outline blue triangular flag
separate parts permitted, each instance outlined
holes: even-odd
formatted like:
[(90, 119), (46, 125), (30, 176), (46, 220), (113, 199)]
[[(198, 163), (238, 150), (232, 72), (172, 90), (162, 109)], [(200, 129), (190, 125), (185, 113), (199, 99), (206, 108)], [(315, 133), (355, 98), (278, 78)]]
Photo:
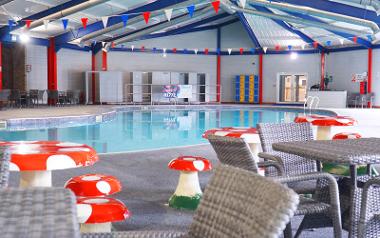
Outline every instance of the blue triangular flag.
[(372, 41), (372, 36), (371, 35), (367, 35), (367, 39), (370, 41)]
[(251, 48), (251, 53), (254, 54), (255, 52), (255, 48)]
[(123, 14), (125, 15), (121, 15), (122, 22), (123, 22), (125, 28), (127, 26), (128, 18), (129, 18), (127, 14)]
[(217, 53), (219, 56), (220, 52), (220, 48), (217, 48)]
[(64, 30), (66, 30), (68, 25), (68, 19), (62, 19), (62, 23), (64, 28)]
[(157, 49), (156, 47), (153, 47), (153, 52), (155, 53)]
[(288, 49), (291, 50), (292, 48), (292, 46), (290, 45), (288, 45)]
[(187, 9), (189, 13), (190, 17), (194, 17), (193, 16), (195, 9), (195, 5), (191, 5), (187, 7)]
[(186, 54), (187, 53), (187, 49), (186, 48), (182, 51)]
[(12, 19), (8, 20), (8, 24), (11, 29), (14, 25), (14, 20), (10, 20)]
[(327, 41), (326, 44), (327, 46), (331, 46), (331, 41)]

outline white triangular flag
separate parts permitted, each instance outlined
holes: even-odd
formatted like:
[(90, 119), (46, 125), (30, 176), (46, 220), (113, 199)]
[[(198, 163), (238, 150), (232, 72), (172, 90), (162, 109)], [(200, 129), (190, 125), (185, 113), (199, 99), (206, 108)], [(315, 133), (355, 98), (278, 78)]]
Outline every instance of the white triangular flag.
[(231, 55), (232, 49), (230, 48), (228, 48), (228, 54)]
[(164, 12), (165, 10), (165, 14), (166, 16), (168, 21), (170, 21), (172, 16), (173, 9), (165, 9)]
[(102, 43), (102, 47), (105, 47), (106, 43), (107, 42), (100, 42)]
[(197, 54), (198, 53), (198, 49), (194, 49), (194, 53)]
[(305, 44), (302, 44), (301, 47), (303, 51), (305, 48)]
[(43, 23), (45, 27), (45, 30), (47, 30), (48, 26), (49, 20), (43, 20)]
[(163, 48), (163, 53), (166, 53), (166, 48)]
[(110, 17), (106, 16), (102, 16), (104, 17), (101, 17), (103, 24), (104, 28), (106, 28), (107, 27), (108, 19)]
[(344, 44), (344, 39), (340, 39), (341, 46), (342, 45)]
[(240, 4), (242, 7), (243, 8), (245, 8), (246, 2), (246, 0), (239, 0)]
[(268, 47), (263, 47), (264, 54), (265, 52), (266, 54)]
[(133, 51), (135, 47), (134, 45), (131, 45), (131, 50)]

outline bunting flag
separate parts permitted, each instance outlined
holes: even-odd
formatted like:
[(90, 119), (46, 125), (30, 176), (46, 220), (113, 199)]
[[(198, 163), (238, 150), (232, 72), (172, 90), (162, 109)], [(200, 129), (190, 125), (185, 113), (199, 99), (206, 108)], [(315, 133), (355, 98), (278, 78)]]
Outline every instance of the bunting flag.
[(176, 47), (175, 49), (174, 47), (172, 50), (173, 53), (176, 53), (177, 51)]
[(46, 31), (48, 28), (49, 20), (43, 20), (43, 23)]
[(231, 55), (232, 49), (230, 48), (228, 48), (228, 54)]
[(205, 54), (208, 55), (209, 51), (207, 47), (204, 51)]
[(156, 53), (157, 49), (156, 47), (153, 47), (152, 51), (154, 52), (152, 53)]
[(133, 45), (131, 45), (131, 50), (134, 51), (135, 46)]
[(353, 42), (357, 43), (358, 37), (356, 36), (353, 37)]
[(163, 49), (163, 53), (166, 53), (166, 50), (168, 49), (164, 48)]
[(172, 16), (173, 9), (165, 9), (164, 12), (165, 10), (165, 14), (168, 21), (170, 21)]
[(104, 29), (105, 27), (106, 29), (108, 22), (108, 18), (110, 17), (106, 16), (102, 16), (104, 17), (101, 17)]
[(190, 17), (193, 17), (195, 9), (195, 5), (191, 5), (187, 7), (188, 12)]
[(218, 0), (219, 1), (214, 1), (213, 0), (212, 5), (216, 13), (218, 13), (220, 5), (220, 1)]
[(342, 45), (344, 44), (344, 39), (340, 39), (341, 46)]
[(243, 8), (245, 8), (246, 4), (246, 0), (239, 0), (240, 4), (242, 7)]
[(187, 53), (187, 49), (185, 48), (183, 51), (184, 55), (185, 54)]
[(106, 43), (107, 42), (101, 42), (103, 49), (105, 47)]
[(327, 46), (331, 46), (332, 41), (331, 43), (331, 41), (327, 41), (326, 44)]
[(373, 39), (371, 35), (367, 35), (367, 37), (368, 41), (372, 41)]
[(127, 14), (123, 14), (122, 16), (121, 14), (121, 18), (124, 26), (125, 28), (127, 26), (128, 18), (129, 18)]
[(88, 18), (81, 18), (82, 24), (84, 29), (86, 29), (88, 20)]
[(263, 47), (264, 54), (265, 52), (266, 54), (268, 47)]
[(111, 44), (111, 48), (115, 48), (116, 45), (115, 42), (112, 42)]
[(30, 26), (32, 22), (32, 20), (28, 20), (30, 19), (26, 20), (25, 19), (25, 23), (28, 29), (29, 27), (30, 29)]
[(145, 50), (145, 46), (141, 46), (141, 52), (144, 52)]
[(240, 48), (239, 51), (240, 51), (240, 55), (242, 55), (244, 50), (242, 49), (244, 48)]
[(313, 43), (313, 47), (316, 48), (318, 47), (318, 42), (314, 41)]
[(150, 16), (150, 12), (148, 11), (149, 12), (144, 12), (143, 15), (144, 19), (146, 23), (147, 24), (148, 24)]
[(301, 47), (304, 51), (305, 48), (305, 44), (302, 44)]
[(9, 28), (12, 28), (15, 24), (14, 20), (10, 20), (12, 19), (8, 20), (8, 24)]
[(276, 51), (279, 51), (280, 49), (280, 45), (276, 45), (275, 48)]
[(198, 49), (194, 49), (194, 53), (197, 54), (198, 54)]
[(254, 54), (255, 52), (255, 48), (251, 48), (251, 53)]
[(68, 19), (63, 19), (61, 20), (63, 25), (64, 30), (66, 30), (68, 25)]
[(290, 51), (292, 49), (292, 45), (288, 45), (288, 50)]

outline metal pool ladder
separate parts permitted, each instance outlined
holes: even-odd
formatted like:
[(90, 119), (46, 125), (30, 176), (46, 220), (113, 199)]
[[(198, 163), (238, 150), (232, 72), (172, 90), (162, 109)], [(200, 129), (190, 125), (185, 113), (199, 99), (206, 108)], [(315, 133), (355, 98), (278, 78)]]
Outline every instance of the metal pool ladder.
[(315, 96), (309, 96), (305, 99), (304, 106), (304, 115), (306, 115), (306, 110), (308, 109), (309, 111), (309, 113), (310, 115), (313, 108), (314, 105), (314, 109), (317, 109), (319, 105), (320, 100), (319, 97)]

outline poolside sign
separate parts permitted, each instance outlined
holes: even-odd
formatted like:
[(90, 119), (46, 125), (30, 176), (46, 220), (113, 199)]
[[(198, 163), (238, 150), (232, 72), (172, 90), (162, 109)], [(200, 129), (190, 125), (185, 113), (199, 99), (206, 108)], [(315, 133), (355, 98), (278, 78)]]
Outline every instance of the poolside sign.
[(192, 85), (165, 85), (163, 88), (163, 96), (166, 98), (191, 98), (192, 96)]

